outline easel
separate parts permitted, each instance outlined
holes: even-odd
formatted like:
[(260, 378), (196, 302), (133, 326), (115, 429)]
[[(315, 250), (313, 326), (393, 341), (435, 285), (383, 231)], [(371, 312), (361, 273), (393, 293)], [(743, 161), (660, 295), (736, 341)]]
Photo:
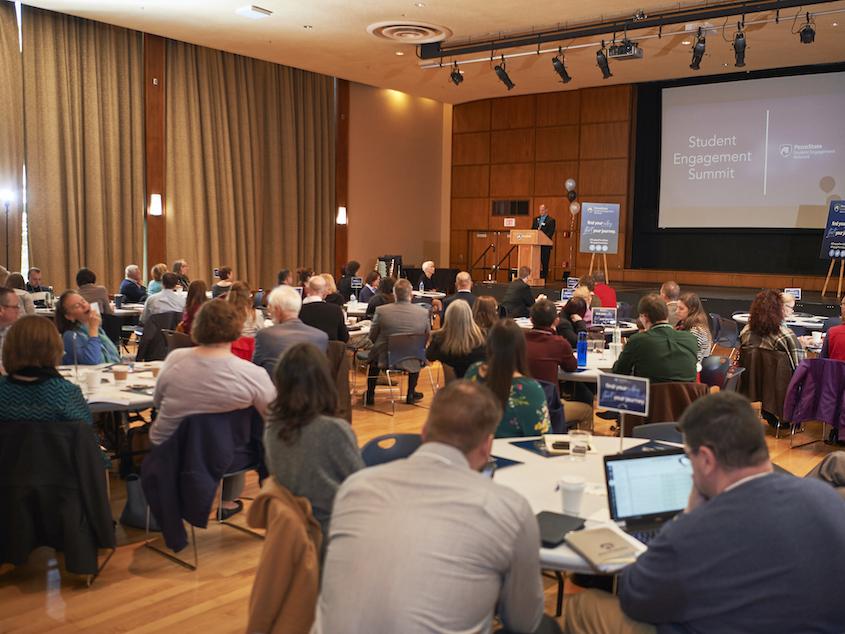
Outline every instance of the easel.
[(845, 270), (845, 259), (841, 258), (831, 260), (820, 296), (825, 297), (828, 285), (830, 281), (836, 262), (839, 261), (839, 273), (836, 298), (842, 298), (843, 270)]
[[(607, 253), (601, 252), (602, 259), (605, 278), (605, 284), (610, 284), (610, 279), (608, 273), (608, 268), (606, 254)], [(592, 276), (596, 254), (594, 251), (591, 256), (588, 275)], [(840, 286), (841, 284), (842, 271), (840, 269)]]

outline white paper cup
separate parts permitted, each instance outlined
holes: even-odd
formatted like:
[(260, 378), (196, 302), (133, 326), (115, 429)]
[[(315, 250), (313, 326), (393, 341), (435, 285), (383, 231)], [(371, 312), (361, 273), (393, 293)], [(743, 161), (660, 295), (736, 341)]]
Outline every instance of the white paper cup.
[(561, 493), (562, 505), (562, 509), (564, 513), (577, 516), (579, 514), (586, 483), (584, 478), (580, 476), (571, 475), (561, 477), (558, 482), (558, 488)]
[(817, 346), (822, 344), (822, 332), (818, 331), (814, 331), (811, 333), (813, 344), (817, 345)]
[(85, 373), (83, 377), (84, 384), (86, 388), (90, 392), (92, 392), (98, 388), (100, 384), (100, 371), (93, 370)]
[(609, 344), (609, 349), (611, 354), (614, 359), (618, 359), (622, 351), (623, 347), (623, 343), (613, 343), (613, 342)]

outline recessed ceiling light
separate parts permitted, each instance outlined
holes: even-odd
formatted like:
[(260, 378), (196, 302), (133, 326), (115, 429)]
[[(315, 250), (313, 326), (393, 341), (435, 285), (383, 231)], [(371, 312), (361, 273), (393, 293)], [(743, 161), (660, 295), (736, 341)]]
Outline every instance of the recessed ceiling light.
[(402, 51), (395, 51), (395, 55), (398, 56), (403, 56), (406, 54)]
[(307, 30), (309, 30), (313, 29), (313, 26), (311, 25), (304, 25), (303, 28)]
[(256, 5), (249, 5), (237, 9), (235, 13), (243, 17), (256, 20), (263, 19), (272, 16), (272, 11)]
[(416, 2), (415, 1), (414, 6), (418, 8), (423, 8), (426, 6), (425, 3), (421, 2)]
[(723, 63), (723, 67), (727, 67), (730, 65), (727, 63)]
[(838, 26), (838, 22), (833, 22), (832, 25), (833, 27), (837, 27)]

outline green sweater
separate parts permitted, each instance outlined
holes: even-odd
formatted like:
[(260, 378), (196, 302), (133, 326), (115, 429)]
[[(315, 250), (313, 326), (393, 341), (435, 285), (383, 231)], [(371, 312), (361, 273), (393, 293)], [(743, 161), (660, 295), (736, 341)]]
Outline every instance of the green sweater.
[(616, 374), (632, 375), (649, 378), (653, 382), (692, 382), (696, 380), (698, 344), (696, 338), (691, 332), (674, 330), (668, 323), (660, 323), (651, 327), (648, 331), (634, 335), (629, 340), (611, 371)]

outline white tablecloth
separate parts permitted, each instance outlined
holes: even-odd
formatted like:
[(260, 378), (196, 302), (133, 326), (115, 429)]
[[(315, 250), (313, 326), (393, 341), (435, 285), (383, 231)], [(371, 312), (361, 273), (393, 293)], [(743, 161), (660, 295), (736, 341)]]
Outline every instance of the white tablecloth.
[[(797, 317), (793, 316), (786, 319), (785, 322), (788, 326), (800, 326), (808, 329), (821, 331), (828, 317), (824, 316)], [(738, 323), (744, 326), (748, 323), (749, 313), (736, 313), (731, 317)]]
[[(74, 366), (60, 366), (59, 371), (66, 379), (80, 386), (92, 412), (117, 411), (131, 411), (149, 408), (153, 405), (153, 391), (156, 381), (150, 370), (153, 367), (161, 367), (162, 362), (135, 363), (134, 372), (129, 373), (127, 380), (118, 382), (114, 378), (111, 364), (89, 365), (78, 365), (78, 379)], [(89, 391), (85, 382), (85, 376), (91, 372), (98, 372), (101, 381), (95, 390)]]

